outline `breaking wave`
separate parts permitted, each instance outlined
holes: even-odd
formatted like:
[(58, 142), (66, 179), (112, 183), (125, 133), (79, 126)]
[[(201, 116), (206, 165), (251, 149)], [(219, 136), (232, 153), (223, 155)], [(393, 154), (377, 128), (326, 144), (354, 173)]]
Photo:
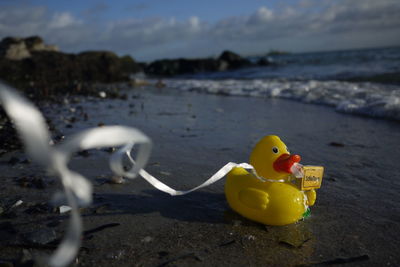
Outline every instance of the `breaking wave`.
[(163, 81), (169, 88), (173, 88), (185, 91), (192, 91), (201, 93), (216, 94), (234, 96), (243, 96), (273, 98), (282, 98), (296, 100), (304, 103), (308, 103), (328, 105), (334, 107), (337, 111), (345, 113), (363, 115), (378, 118), (383, 118), (396, 120), (400, 121), (400, 86), (386, 85), (371, 83), (357, 83), (337, 81), (319, 81), (315, 80), (303, 81), (293, 81), (262, 79), (241, 80), (237, 79), (218, 80), (188, 79), (168, 79)]

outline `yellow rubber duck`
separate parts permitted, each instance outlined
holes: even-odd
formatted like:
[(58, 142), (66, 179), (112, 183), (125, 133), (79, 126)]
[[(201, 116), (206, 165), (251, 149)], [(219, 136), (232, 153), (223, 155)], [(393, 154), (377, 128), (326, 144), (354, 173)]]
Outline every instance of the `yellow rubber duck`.
[(308, 210), (308, 206), (312, 206), (315, 202), (316, 198), (316, 190), (302, 191), (294, 184), (290, 180), (292, 164), (298, 163), (301, 159), (299, 155), (291, 155), (286, 146), (278, 136), (272, 135), (264, 137), (257, 143), (252, 152), (250, 158), (250, 163), (255, 169), (258, 175), (264, 178), (267, 181), (262, 181), (244, 169), (236, 167), (228, 173), (225, 185), (225, 194), (230, 207), (237, 212), (248, 219), (268, 225), (285, 225), (293, 223), (302, 218)]

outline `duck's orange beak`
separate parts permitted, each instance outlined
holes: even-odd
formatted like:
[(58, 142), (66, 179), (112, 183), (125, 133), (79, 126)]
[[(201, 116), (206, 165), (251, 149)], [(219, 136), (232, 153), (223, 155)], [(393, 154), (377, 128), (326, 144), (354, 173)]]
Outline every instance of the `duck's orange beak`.
[(274, 169), (279, 172), (293, 173), (291, 171), (291, 167), (292, 167), (294, 163), (296, 163), (300, 162), (301, 158), (299, 155), (282, 154), (279, 158), (277, 158), (273, 164)]

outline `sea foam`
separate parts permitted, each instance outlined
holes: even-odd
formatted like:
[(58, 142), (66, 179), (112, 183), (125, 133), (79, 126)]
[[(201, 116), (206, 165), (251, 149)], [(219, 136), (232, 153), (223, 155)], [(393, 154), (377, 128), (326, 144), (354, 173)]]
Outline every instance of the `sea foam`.
[(357, 83), (337, 81), (319, 81), (315, 80), (303, 81), (294, 81), (262, 79), (241, 80), (237, 79), (217, 80), (189, 79), (167, 79), (163, 81), (168, 87), (186, 91), (192, 91), (202, 93), (216, 94), (236, 96), (245, 96), (271, 98), (282, 98), (296, 100), (305, 103), (321, 104), (332, 106), (339, 112), (363, 115), (378, 118), (383, 118), (396, 120), (400, 120), (400, 86), (386, 85), (371, 83)]

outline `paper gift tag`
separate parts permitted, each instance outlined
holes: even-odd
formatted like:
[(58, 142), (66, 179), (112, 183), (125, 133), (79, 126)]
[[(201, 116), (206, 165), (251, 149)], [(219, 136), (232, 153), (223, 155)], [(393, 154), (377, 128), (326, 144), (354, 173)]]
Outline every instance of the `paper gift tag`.
[(323, 177), (324, 167), (320, 166), (303, 166), (303, 170), (304, 174), (303, 178), (301, 180), (301, 190), (308, 190), (317, 189), (321, 187), (322, 179)]

